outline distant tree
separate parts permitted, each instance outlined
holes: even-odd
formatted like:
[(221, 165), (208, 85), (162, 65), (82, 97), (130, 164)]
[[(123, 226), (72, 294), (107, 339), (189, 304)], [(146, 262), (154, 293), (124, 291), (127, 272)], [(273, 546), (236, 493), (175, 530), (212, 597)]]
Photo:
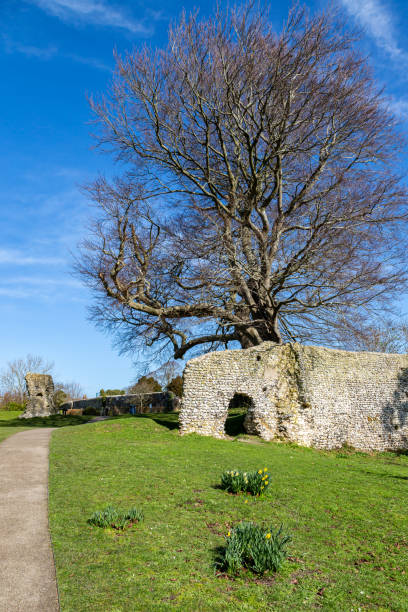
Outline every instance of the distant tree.
[(182, 373), (182, 365), (174, 360), (170, 359), (155, 370), (150, 372), (150, 376), (153, 376), (159, 383), (163, 389), (167, 388), (167, 387), (171, 380)]
[(55, 406), (59, 408), (59, 407), (70, 399), (66, 393), (61, 389), (57, 389), (54, 394), (54, 402)]
[(159, 392), (163, 390), (159, 382), (152, 376), (147, 375), (140, 377), (138, 381), (130, 387), (128, 391), (132, 394), (135, 393), (150, 393)]
[(166, 387), (167, 391), (171, 391), (172, 392), (178, 397), (182, 397), (183, 389), (183, 379), (181, 375), (175, 377), (168, 383)]
[(73, 399), (79, 399), (79, 398), (84, 396), (85, 395), (83, 387), (79, 383), (73, 382), (64, 383), (64, 385), (63, 390)]
[(347, 25), (343, 16), (327, 10), (311, 15), (298, 4), (279, 34), (261, 4), (249, 2), (238, 8), (221, 10), (209, 18), (183, 17), (170, 28), (168, 47), (158, 50), (144, 47), (117, 58), (117, 69), (108, 95), (91, 102), (100, 130), (97, 141), (125, 164), (124, 176), (111, 182), (100, 177), (87, 189), (97, 211), (92, 232), (84, 243), (78, 270), (95, 294), (91, 316), (98, 323), (116, 334), (122, 350), (134, 350), (145, 345), (181, 358), (188, 352), (211, 350), (234, 343), (243, 347), (255, 346), (264, 341), (335, 341), (344, 323), (358, 312), (368, 320), (407, 287), (407, 190), (401, 178), (401, 155), (404, 139), (387, 100), (356, 43), (356, 35)]
[(107, 396), (122, 395), (126, 394), (126, 391), (122, 389), (105, 389), (107, 390), (101, 389), (99, 393), (100, 396)]
[(8, 393), (6, 392), (5, 394), (0, 396), (0, 410), (24, 410), (26, 405), (25, 401), (22, 402), (18, 401), (18, 397), (14, 394)]
[(74, 400), (79, 399), (83, 396), (84, 392), (82, 387), (79, 383), (73, 382), (55, 382), (54, 385), (55, 392), (54, 395), (54, 401), (57, 406), (59, 406), (65, 402), (70, 400)]
[(25, 401), (26, 393), (25, 375), (29, 372), (44, 374), (50, 374), (54, 367), (54, 363), (46, 361), (42, 356), (27, 354), (27, 356), (8, 362), (6, 367), (0, 373), (0, 393), (3, 395), (7, 393), (11, 394), (17, 402), (22, 403)]

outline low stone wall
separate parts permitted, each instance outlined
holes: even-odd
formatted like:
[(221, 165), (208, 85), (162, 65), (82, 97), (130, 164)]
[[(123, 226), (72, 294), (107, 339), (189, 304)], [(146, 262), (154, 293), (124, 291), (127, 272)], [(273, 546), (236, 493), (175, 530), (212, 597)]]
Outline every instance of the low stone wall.
[(92, 408), (96, 410), (100, 413), (105, 413), (122, 414), (132, 412), (135, 414), (148, 413), (170, 412), (177, 409), (179, 400), (168, 392), (157, 392), (159, 393), (141, 394), (133, 394), (110, 396), (105, 396), (79, 400), (73, 400), (66, 402), (60, 406), (60, 410), (81, 409)]
[(225, 435), (224, 427), (230, 401), (236, 393), (247, 395), (252, 400), (245, 421), (246, 430), (268, 440), (279, 438), (307, 446), (330, 449), (346, 444), (362, 450), (408, 449), (408, 355), (360, 352), (352, 352), (294, 344), (280, 345), (265, 343), (251, 349), (210, 353), (191, 360), (187, 363), (184, 374), (184, 394), (180, 416), (181, 434), (193, 432), (220, 437)]

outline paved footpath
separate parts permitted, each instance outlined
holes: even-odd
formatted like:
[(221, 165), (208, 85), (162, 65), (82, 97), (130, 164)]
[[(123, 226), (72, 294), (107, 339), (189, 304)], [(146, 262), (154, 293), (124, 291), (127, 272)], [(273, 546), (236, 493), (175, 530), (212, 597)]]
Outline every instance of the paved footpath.
[(48, 521), (48, 453), (50, 436), (53, 429), (45, 428), (26, 431), (12, 435), (0, 444), (0, 612), (58, 612), (59, 607), (54, 563), (50, 540)]

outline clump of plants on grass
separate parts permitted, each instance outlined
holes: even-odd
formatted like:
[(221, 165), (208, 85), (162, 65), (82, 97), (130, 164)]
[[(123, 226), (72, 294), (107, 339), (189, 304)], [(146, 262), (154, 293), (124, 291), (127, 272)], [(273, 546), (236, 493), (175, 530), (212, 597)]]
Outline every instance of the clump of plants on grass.
[(276, 532), (271, 528), (266, 529), (251, 522), (243, 522), (226, 534), (226, 545), (220, 552), (217, 564), (220, 569), (229, 573), (237, 574), (241, 568), (246, 568), (257, 574), (261, 575), (269, 571), (278, 571), (282, 565), (287, 556), (287, 545), (291, 539), (290, 535), (285, 535), (282, 531), (282, 525)]
[(88, 519), (88, 523), (103, 528), (112, 528), (118, 530), (124, 530), (125, 528), (143, 520), (143, 513), (138, 509), (133, 507), (127, 511), (118, 510), (112, 506), (108, 506), (103, 510), (97, 511)]
[(83, 409), (83, 415), (96, 416), (97, 416), (100, 414), (100, 410), (97, 409), (91, 406), (89, 406)]
[(236, 494), (243, 492), (256, 496), (262, 495), (267, 489), (269, 485), (269, 477), (267, 468), (266, 467), (257, 471), (244, 472), (237, 470), (230, 470), (223, 473), (221, 477), (221, 488), (231, 493)]

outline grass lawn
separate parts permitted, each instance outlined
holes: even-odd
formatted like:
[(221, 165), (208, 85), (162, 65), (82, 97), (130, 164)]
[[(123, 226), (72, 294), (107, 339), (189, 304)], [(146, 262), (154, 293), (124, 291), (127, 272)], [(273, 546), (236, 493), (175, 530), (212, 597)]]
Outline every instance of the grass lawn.
[[(408, 611), (408, 535), (407, 531), (408, 457), (392, 453), (369, 455), (345, 451), (325, 452), (245, 437), (234, 440), (218, 440), (194, 435), (179, 437), (174, 414), (153, 417), (127, 417), (54, 432), (51, 444), (50, 484), (50, 519), (62, 612), (104, 611), (117, 612), (176, 610), (183, 611), (240, 611), (335, 610), (341, 612), (363, 610)], [(282, 525), (293, 537), (287, 561), (279, 573), (262, 579), (247, 573), (234, 578), (216, 574), (213, 564), (217, 547), (222, 546), (228, 530), (243, 519), (275, 526)], [(233, 468), (254, 469), (266, 467), (270, 470), (270, 487), (265, 497), (256, 499), (230, 495), (217, 488), (221, 472)], [(109, 504), (125, 509), (134, 505), (144, 511), (145, 520), (122, 533), (90, 526), (87, 521), (93, 512)]]
[(9, 436), (13, 434), (26, 429), (27, 428), (21, 425), (21, 420), (18, 419), (18, 416), (22, 413), (19, 411), (0, 411), (0, 442), (5, 439)]
[(70, 415), (65, 417), (61, 415), (53, 415), (49, 417), (38, 417), (30, 419), (18, 419), (19, 415), (23, 413), (20, 411), (0, 411), (0, 442), (13, 434), (29, 429), (40, 427), (63, 427), (76, 425), (84, 423), (91, 419), (91, 416)]

